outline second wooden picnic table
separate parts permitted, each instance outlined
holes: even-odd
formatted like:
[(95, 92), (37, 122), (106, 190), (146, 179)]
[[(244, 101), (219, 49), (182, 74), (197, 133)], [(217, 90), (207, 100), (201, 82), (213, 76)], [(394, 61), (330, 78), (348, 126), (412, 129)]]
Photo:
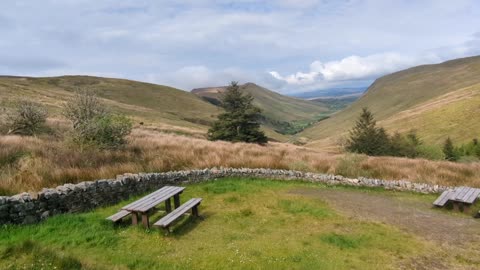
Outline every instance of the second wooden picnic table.
[(177, 208), (180, 206), (180, 195), (185, 188), (184, 187), (166, 186), (142, 198), (123, 207), (122, 210), (130, 211), (132, 214), (132, 224), (134, 225), (138, 224), (138, 215), (141, 215), (142, 219), (142, 223), (144, 227), (149, 228), (149, 216), (155, 209), (155, 207), (165, 201), (165, 209), (167, 213), (172, 211), (171, 203), (171, 199), (173, 196), (174, 203), (174, 207)]

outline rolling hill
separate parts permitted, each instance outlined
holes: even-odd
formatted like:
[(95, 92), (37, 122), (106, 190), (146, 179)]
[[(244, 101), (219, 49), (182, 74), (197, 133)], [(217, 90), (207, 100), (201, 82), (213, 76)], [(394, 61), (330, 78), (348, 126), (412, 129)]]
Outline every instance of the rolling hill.
[(205, 126), (213, 121), (215, 116), (219, 111), (216, 107), (187, 92), (166, 86), (121, 79), (104, 78), (87, 76), (70, 76), (39, 78), (3, 76), (0, 80), (0, 97), (2, 105), (10, 106), (15, 101), (21, 99), (27, 99), (36, 101), (46, 105), (53, 115), (59, 115), (62, 103), (71, 97), (76, 89), (90, 89), (94, 91), (111, 107), (115, 110), (126, 114), (146, 123), (159, 122), (169, 125), (205, 129)]
[(418, 66), (378, 78), (360, 99), (344, 110), (317, 124), (303, 131), (298, 135), (304, 137), (309, 141), (309, 145), (320, 148), (333, 148), (353, 125), (363, 107), (368, 107), (374, 114), (380, 125), (384, 126), (389, 132), (398, 131), (403, 132), (414, 128), (423, 140), (429, 143), (439, 143), (449, 136), (458, 141), (466, 141), (480, 135), (480, 108), (479, 104), (480, 86), (480, 56), (447, 61), (439, 64)]
[[(254, 97), (254, 104), (258, 107), (262, 109), (262, 113), (265, 117), (263, 123), (281, 133), (288, 134), (292, 134), (317, 121), (325, 117), (331, 113), (328, 107), (321, 103), (299, 99), (282, 95), (252, 83), (247, 83), (240, 86), (240, 89), (250, 94)], [(227, 87), (211, 87), (205, 88), (192, 89), (192, 93), (215, 105), (220, 105), (220, 97)]]
[[(15, 105), (15, 101), (23, 99), (33, 100), (46, 105), (52, 117), (59, 119), (62, 103), (71, 97), (76, 89), (92, 89), (111, 108), (115, 111), (127, 114), (134, 119), (137, 123), (141, 122), (158, 130), (192, 134), (204, 135), (211, 124), (216, 118), (221, 109), (205, 101), (192, 93), (166, 86), (123, 79), (107, 78), (87, 76), (69, 76), (36, 78), (30, 77), (0, 76), (0, 106), (8, 109)], [(269, 138), (279, 141), (287, 141), (287, 137), (274, 131), (268, 127), (262, 127)]]

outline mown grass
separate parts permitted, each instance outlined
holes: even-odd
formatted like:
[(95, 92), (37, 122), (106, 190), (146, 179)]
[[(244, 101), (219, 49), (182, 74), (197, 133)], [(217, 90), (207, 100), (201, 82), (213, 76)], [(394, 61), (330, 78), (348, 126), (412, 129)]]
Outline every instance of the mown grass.
[[(173, 233), (168, 235), (157, 229), (146, 230), (140, 227), (131, 227), (127, 222), (116, 227), (103, 219), (128, 202), (87, 213), (55, 216), (40, 224), (25, 226), (4, 226), (0, 232), (0, 269), (395, 269), (401, 263), (417, 256), (427, 256), (435, 248), (430, 244), (390, 226), (374, 222), (360, 221), (342, 216), (322, 200), (303, 197), (287, 191), (296, 188), (325, 188), (324, 186), (309, 183), (273, 181), (254, 179), (226, 179), (188, 185), (182, 197), (183, 202), (194, 196), (204, 198), (200, 211), (203, 218), (194, 220), (185, 219), (175, 226)], [(413, 198), (417, 195), (405, 195)]]

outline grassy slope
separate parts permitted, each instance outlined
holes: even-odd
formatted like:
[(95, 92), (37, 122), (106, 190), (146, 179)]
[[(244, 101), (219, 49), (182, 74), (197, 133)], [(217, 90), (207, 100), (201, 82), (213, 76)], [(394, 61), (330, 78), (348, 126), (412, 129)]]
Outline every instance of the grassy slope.
[[(13, 101), (24, 98), (37, 101), (47, 105), (52, 114), (60, 114), (61, 103), (72, 96), (72, 91), (79, 88), (93, 89), (113, 109), (135, 118), (138, 122), (143, 121), (146, 125), (161, 126), (165, 129), (175, 130), (179, 128), (192, 129), (186, 132), (198, 133), (204, 133), (208, 128), (209, 124), (213, 122), (220, 111), (218, 107), (204, 101), (196, 95), (171, 87), (121, 79), (116, 79), (85, 76), (61, 76), (63, 77), (41, 78), (0, 77), (0, 105), (11, 106)], [(269, 137), (278, 141), (286, 141), (287, 137), (275, 132), (270, 128), (262, 127)]]
[(429, 143), (442, 144), (448, 135), (452, 135), (456, 143), (469, 141), (480, 136), (480, 84), (469, 87), (443, 95), (418, 105), (408, 110), (403, 111), (378, 123), (390, 130), (397, 130), (400, 132), (407, 132), (414, 127), (422, 139)]
[[(432, 258), (437, 261), (469, 264), (447, 253), (441, 257), (434, 257), (442, 251), (432, 244), (396, 228), (381, 223), (348, 218), (338, 213), (324, 201), (291, 194), (289, 190), (300, 187), (316, 189), (325, 187), (307, 183), (236, 179), (225, 180), (189, 185), (182, 196), (183, 202), (194, 196), (204, 198), (200, 211), (205, 219), (179, 224), (172, 235), (166, 236), (156, 229), (148, 230), (127, 225), (115, 227), (103, 219), (118, 210), (125, 202), (89, 213), (56, 216), (39, 225), (23, 226), (9, 226), (0, 230), (0, 269), (51, 269), (142, 269), (336, 269), (396, 269), (401, 265), (409, 269), (418, 258)], [(413, 199), (424, 199), (419, 195), (403, 195)]]
[[(400, 123), (395, 123), (396, 115), (403, 111), (413, 108), (418, 105), (423, 104), (448, 93), (466, 88), (480, 83), (480, 56), (449, 61), (442, 64), (419, 66), (385, 76), (375, 81), (365, 94), (356, 102), (346, 109), (304, 131), (300, 135), (309, 138), (312, 146), (319, 146), (332, 145), (339, 137), (352, 127), (362, 107), (368, 107), (375, 115), (378, 121), (390, 119), (392, 123), (388, 126), (392, 129), (406, 127), (406, 122)], [(447, 135), (443, 133), (444, 124), (448, 121), (427, 122), (428, 118), (420, 119), (424, 116), (419, 116), (416, 124), (424, 123), (418, 126), (407, 124), (412, 128), (417, 128), (429, 142), (434, 142)], [(470, 129), (465, 123), (479, 114), (473, 114), (468, 117), (456, 118), (458, 128), (449, 130), (453, 133), (447, 134), (456, 139), (463, 139), (464, 132)], [(441, 113), (441, 119), (449, 116)], [(473, 131), (479, 133), (480, 129)], [(428, 130), (428, 133), (421, 130)]]
[[(241, 86), (241, 89), (251, 94), (255, 98), (254, 101), (255, 105), (262, 109), (265, 116), (278, 121), (285, 121), (312, 120), (317, 116), (327, 112), (328, 108), (320, 104), (313, 102), (290, 97), (284, 96), (252, 83), (247, 83)], [(193, 90), (192, 92), (198, 95), (218, 99), (219, 93), (225, 90), (221, 87), (215, 88), (205, 88)]]
[(0, 96), (5, 103), (22, 98), (38, 101), (49, 106), (50, 110), (54, 113), (59, 113), (61, 103), (71, 97), (74, 90), (81, 88), (93, 90), (110, 105), (116, 110), (145, 121), (163, 122), (168, 124), (200, 128), (204, 128), (202, 124), (213, 121), (218, 109), (214, 106), (203, 101), (194, 95), (171, 87), (133, 81), (120, 79), (115, 79), (84, 76), (65, 76), (49, 78), (24, 78), (0, 77)]

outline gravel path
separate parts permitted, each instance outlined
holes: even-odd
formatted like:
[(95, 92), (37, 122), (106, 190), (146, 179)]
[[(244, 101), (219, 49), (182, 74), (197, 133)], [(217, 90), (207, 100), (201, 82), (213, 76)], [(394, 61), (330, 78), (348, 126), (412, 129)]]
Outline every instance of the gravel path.
[(355, 218), (379, 221), (398, 227), (406, 231), (436, 242), (452, 245), (463, 245), (467, 242), (475, 241), (480, 242), (480, 220), (467, 216), (453, 215), (432, 209), (431, 203), (414, 200), (407, 200), (385, 194), (361, 192), (346, 190), (324, 189), (294, 189), (291, 193), (322, 199), (342, 213)]

